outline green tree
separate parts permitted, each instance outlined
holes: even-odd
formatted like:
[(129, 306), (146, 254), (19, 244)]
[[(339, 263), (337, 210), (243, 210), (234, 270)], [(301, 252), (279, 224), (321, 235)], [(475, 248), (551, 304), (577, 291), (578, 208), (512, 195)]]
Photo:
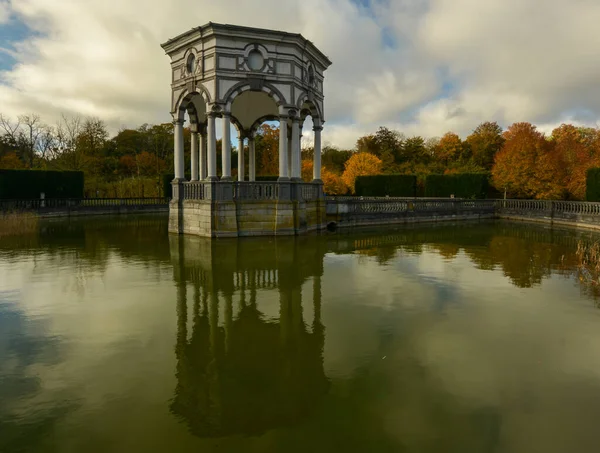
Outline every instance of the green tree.
[(497, 153), (502, 147), (504, 143), (504, 139), (502, 135), (502, 128), (495, 122), (483, 122), (474, 130), (472, 134), (467, 137), (466, 142), (470, 147), (472, 155), (472, 159), (475, 164), (488, 170), (492, 168), (494, 162), (494, 158)]

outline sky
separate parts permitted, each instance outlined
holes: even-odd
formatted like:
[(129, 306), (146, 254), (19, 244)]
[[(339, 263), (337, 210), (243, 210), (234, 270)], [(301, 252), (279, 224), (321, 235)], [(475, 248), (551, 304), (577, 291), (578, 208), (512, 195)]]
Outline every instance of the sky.
[(357, 138), (385, 125), (409, 135), (440, 136), (451, 130), (465, 137), (482, 121), (497, 121), (503, 128), (517, 121), (530, 121), (546, 132), (563, 122), (592, 126), (600, 126), (600, 57), (600, 34), (596, 32), (600, 8), (598, 0), (548, 0), (542, 3), (537, 0), (166, 0), (0, 0), (0, 112), (10, 117), (35, 112), (51, 125), (64, 113), (96, 116), (106, 121), (112, 132), (122, 128), (169, 121), (170, 66), (160, 44), (180, 33), (210, 21), (299, 32), (318, 46), (334, 63), (325, 73), (325, 115), (324, 144), (353, 148)]

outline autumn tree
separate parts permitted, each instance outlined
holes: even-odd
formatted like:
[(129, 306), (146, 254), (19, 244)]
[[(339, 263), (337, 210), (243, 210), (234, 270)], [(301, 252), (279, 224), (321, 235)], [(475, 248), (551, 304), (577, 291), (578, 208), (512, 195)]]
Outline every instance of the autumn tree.
[(166, 164), (164, 160), (155, 155), (152, 154), (147, 151), (142, 151), (137, 157), (137, 167), (139, 170), (140, 175), (148, 177), (158, 176), (164, 173), (166, 168)]
[(563, 124), (552, 131), (551, 138), (553, 145), (551, 157), (554, 163), (555, 177), (567, 191), (570, 198), (581, 200), (585, 198), (586, 186), (586, 176), (588, 168), (600, 166), (600, 157), (594, 150), (594, 142), (587, 133), (585, 129), (566, 124)]
[(323, 189), (326, 194), (331, 195), (345, 195), (348, 191), (348, 187), (344, 182), (341, 176), (331, 171), (325, 167), (322, 167), (321, 172), (321, 179), (323, 182)]
[(447, 166), (453, 163), (466, 161), (470, 156), (468, 145), (462, 141), (458, 135), (452, 132), (447, 132), (440, 140), (435, 150), (435, 157)]
[(523, 122), (512, 124), (504, 134), (505, 142), (502, 149), (496, 154), (495, 161), (492, 171), (493, 184), (501, 191), (505, 189), (513, 196), (524, 198), (562, 198), (564, 194), (564, 188), (555, 176), (555, 164), (552, 160), (552, 145), (538, 129), (529, 123)]
[(502, 128), (495, 122), (483, 122), (475, 128), (472, 134), (467, 137), (466, 142), (470, 148), (473, 163), (488, 170), (492, 168), (495, 156), (500, 150), (504, 143), (504, 139), (502, 135)]
[(343, 181), (353, 194), (355, 193), (355, 181), (358, 176), (363, 176), (380, 174), (382, 170), (382, 160), (372, 154), (363, 152), (356, 152), (346, 163), (345, 170), (342, 176)]
[(257, 165), (256, 170), (257, 175), (279, 175), (279, 129), (264, 122), (258, 129), (255, 139), (255, 157)]
[(301, 162), (301, 176), (304, 182), (311, 182), (313, 179), (313, 160), (303, 159)]

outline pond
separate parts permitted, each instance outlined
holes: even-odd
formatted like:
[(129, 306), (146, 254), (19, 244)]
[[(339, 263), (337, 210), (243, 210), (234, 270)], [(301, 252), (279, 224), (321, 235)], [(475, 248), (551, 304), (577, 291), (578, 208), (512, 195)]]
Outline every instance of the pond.
[(142, 216), (42, 222), (39, 233), (0, 239), (0, 452), (332, 452), (589, 452), (598, 450), (597, 422), (600, 418), (600, 312), (596, 305), (597, 291), (579, 281), (575, 252), (578, 241), (596, 238), (590, 233), (518, 223), (494, 222), (424, 225), (382, 230), (362, 230), (296, 238), (255, 238), (219, 241), (169, 235), (165, 217)]

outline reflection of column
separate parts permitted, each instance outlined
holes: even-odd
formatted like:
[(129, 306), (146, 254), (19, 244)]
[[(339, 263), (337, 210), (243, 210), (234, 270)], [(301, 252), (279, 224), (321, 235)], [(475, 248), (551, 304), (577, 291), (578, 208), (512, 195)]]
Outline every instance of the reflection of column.
[(300, 180), (300, 146), (299, 139), (300, 135), (299, 124), (299, 120), (296, 116), (292, 120), (292, 180)]
[(300, 283), (294, 285), (291, 295), (291, 299), (292, 319), (294, 335), (296, 342), (300, 342), (302, 337), (301, 336), (304, 330), (303, 316), (301, 287)]
[(250, 283), (250, 303), (251, 307), (256, 308), (256, 295), (257, 279), (256, 270), (252, 270), (251, 272), (249, 285)]
[[(242, 282), (242, 286), (240, 289), (240, 295), (239, 310), (240, 312), (244, 309), (246, 305), (246, 301), (245, 286), (243, 279)], [(251, 272), (253, 271), (248, 271)]]
[(283, 288), (280, 285), (279, 289), (280, 299), (280, 315), (279, 319), (280, 327), (280, 334), (281, 346), (284, 347), (289, 344), (290, 337), (292, 312), (291, 307), (291, 299), (290, 294), (288, 288)]
[(200, 287), (199, 283), (195, 283), (194, 286), (193, 307), (193, 318), (194, 322), (199, 316), (200, 310)]
[(218, 290), (213, 286), (210, 292), (209, 322), (210, 332), (210, 348), (213, 358), (216, 358), (218, 345), (218, 322), (219, 318), (218, 307)]
[(256, 176), (255, 169), (255, 141), (254, 136), (250, 136), (248, 141), (249, 157), (249, 181), (255, 181)]
[(289, 179), (288, 170), (288, 148), (287, 125), (287, 117), (282, 115), (281, 115), (279, 119), (280, 126), (279, 149), (279, 181), (286, 181)]
[(207, 140), (208, 148), (207, 162), (208, 164), (208, 171), (207, 180), (218, 180), (217, 175), (216, 142), (216, 136), (215, 119), (216, 115), (213, 111), (208, 114)]
[(233, 320), (233, 304), (232, 295), (229, 291), (224, 294), (225, 304), (224, 311), (225, 321), (224, 319), (225, 334), (225, 352), (229, 351), (231, 343), (232, 330)]
[(175, 179), (184, 179), (184, 150), (183, 131), (183, 127), (184, 121), (180, 119), (173, 122), (174, 128), (174, 159)]
[(231, 179), (231, 136), (230, 125), (231, 121), (229, 113), (225, 112), (222, 119), (223, 121), (222, 153), (222, 172), (221, 181), (227, 181)]
[(321, 290), (321, 276), (318, 275), (313, 277), (313, 299), (314, 311), (313, 328), (313, 332), (315, 332), (317, 328), (321, 326), (321, 299), (322, 295)]
[(244, 142), (244, 138), (240, 132), (238, 139), (239, 146), (238, 155), (238, 181), (245, 181), (245, 175)]
[(184, 354), (184, 349), (187, 343), (187, 291), (185, 278), (181, 278), (177, 285), (177, 322), (178, 326), (177, 331), (177, 343), (176, 350), (178, 356)]
[[(191, 181), (198, 181), (199, 177), (198, 171), (199, 169), (198, 154), (199, 156), (199, 145), (198, 141), (199, 135), (197, 130), (192, 130), (191, 135)], [(193, 126), (197, 127), (196, 125)]]
[(321, 136), (322, 126), (313, 126), (314, 136), (314, 147), (313, 178), (316, 182), (321, 180)]

